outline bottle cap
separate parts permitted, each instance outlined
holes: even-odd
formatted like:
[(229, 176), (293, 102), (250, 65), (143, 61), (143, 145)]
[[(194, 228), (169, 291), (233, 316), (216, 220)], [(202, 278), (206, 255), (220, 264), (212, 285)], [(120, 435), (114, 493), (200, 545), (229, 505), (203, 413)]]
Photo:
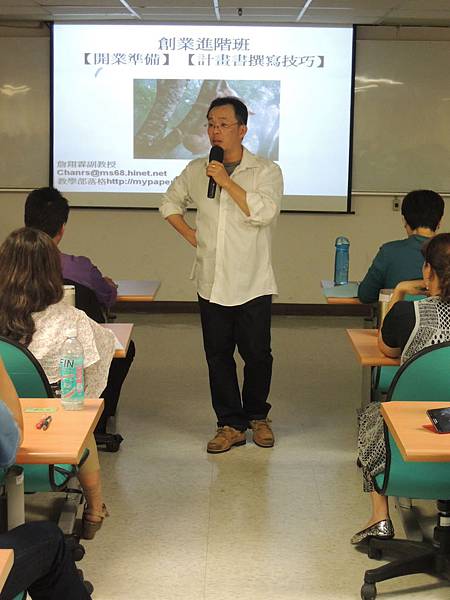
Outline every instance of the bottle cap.
[(347, 237), (343, 236), (340, 236), (336, 238), (335, 244), (336, 246), (343, 245), (350, 245), (349, 239)]
[(76, 327), (67, 327), (64, 332), (66, 338), (76, 338), (77, 336), (77, 331)]

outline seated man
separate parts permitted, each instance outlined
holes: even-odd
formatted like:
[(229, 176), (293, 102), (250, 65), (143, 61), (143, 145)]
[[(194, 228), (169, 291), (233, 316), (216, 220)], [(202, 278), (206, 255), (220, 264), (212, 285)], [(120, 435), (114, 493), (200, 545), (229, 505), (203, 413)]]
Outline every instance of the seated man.
[[(55, 188), (40, 188), (32, 191), (28, 196), (25, 205), (24, 221), (26, 226), (43, 231), (49, 235), (58, 245), (62, 239), (70, 210), (68, 202)], [(94, 291), (100, 304), (109, 308), (115, 303), (117, 292), (117, 286), (113, 280), (108, 277), (104, 277), (98, 268), (87, 257), (70, 255), (61, 252), (61, 260), (64, 279), (69, 279), (88, 287)]]
[[(25, 205), (24, 221), (26, 226), (43, 231), (49, 235), (58, 246), (63, 236), (70, 211), (68, 202), (57, 189), (46, 187), (34, 190), (28, 195)], [(93, 290), (100, 304), (108, 308), (114, 304), (117, 294), (117, 286), (112, 279), (103, 276), (97, 267), (87, 257), (70, 255), (61, 252), (61, 258), (63, 278), (71, 280)], [(126, 357), (112, 360), (107, 385), (102, 395), (105, 403), (104, 411), (95, 430), (96, 439), (98, 443), (107, 443), (110, 436), (112, 442), (122, 440), (121, 436), (113, 436), (106, 433), (107, 419), (114, 415), (119, 399), (121, 389), (135, 355), (135, 348), (134, 341), (130, 342)]]
[[(14, 563), (3, 589), (0, 593), (0, 600), (10, 600), (25, 589), (33, 600), (87, 600), (91, 598), (78, 573), (70, 552), (66, 547), (64, 536), (56, 524), (41, 521), (21, 525), (8, 532), (0, 534), (0, 548), (14, 549)], [(0, 470), (9, 466), (14, 462), (17, 449), (21, 441), (23, 426), (21, 408), (14, 388), (0, 358)]]
[(403, 217), (403, 222), (408, 238), (394, 241), (382, 245), (366, 275), (359, 285), (358, 294), (359, 300), (364, 303), (372, 303), (377, 301), (381, 289), (393, 289), (401, 281), (418, 279), (422, 278), (423, 257), (421, 253), (421, 247), (426, 240), (434, 236), (440, 224), (444, 210), (444, 201), (438, 193), (430, 190), (416, 190), (407, 194), (403, 200), (401, 210)]

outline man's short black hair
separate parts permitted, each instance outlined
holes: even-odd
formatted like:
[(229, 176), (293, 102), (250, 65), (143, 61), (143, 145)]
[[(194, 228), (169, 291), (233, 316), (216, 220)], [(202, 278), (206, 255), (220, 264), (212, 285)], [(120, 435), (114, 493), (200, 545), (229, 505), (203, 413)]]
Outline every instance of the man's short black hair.
[(57, 235), (63, 225), (67, 222), (69, 213), (69, 205), (67, 201), (56, 188), (44, 187), (33, 190), (28, 196), (25, 204), (24, 221), (26, 226), (43, 231), (53, 238)]
[(425, 227), (430, 229), (435, 232), (444, 213), (444, 200), (439, 194), (431, 190), (415, 190), (408, 193), (403, 200), (401, 210), (402, 214), (410, 228), (414, 230), (420, 227)]
[(247, 125), (248, 117), (248, 110), (246, 106), (242, 101), (235, 97), (231, 96), (224, 97), (219, 97), (213, 100), (208, 108), (207, 117), (208, 119), (210, 111), (214, 108), (218, 106), (232, 105), (236, 116), (236, 118), (241, 125)]

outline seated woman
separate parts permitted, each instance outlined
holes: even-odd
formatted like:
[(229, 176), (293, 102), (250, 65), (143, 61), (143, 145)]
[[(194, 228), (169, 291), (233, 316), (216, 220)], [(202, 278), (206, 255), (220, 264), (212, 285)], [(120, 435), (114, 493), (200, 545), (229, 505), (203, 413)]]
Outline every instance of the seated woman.
[[(65, 332), (69, 326), (77, 328), (77, 337), (83, 348), (84, 356), (85, 390), (86, 397), (99, 397), (106, 384), (109, 368), (114, 352), (114, 335), (87, 317), (85, 313), (63, 302), (63, 288), (60, 257), (56, 246), (48, 235), (35, 229), (23, 228), (12, 232), (0, 247), (0, 335), (20, 343), (27, 347), (41, 364), (51, 384), (55, 384), (60, 380), (59, 363), (61, 348), (66, 338)], [(83, 538), (92, 539), (108, 514), (102, 498), (99, 460), (94, 436), (92, 434), (88, 440), (89, 456), (79, 471), (79, 478), (86, 500), (83, 516)]]
[[(424, 348), (434, 344), (450, 341), (450, 233), (436, 235), (422, 249), (425, 262), (423, 268), (423, 280), (406, 281), (398, 284), (395, 289), (379, 336), (379, 347), (383, 353), (390, 357), (401, 357), (402, 364)], [(364, 481), (364, 491), (371, 493), (372, 513), (367, 525), (352, 537), (351, 544), (357, 544), (369, 537), (391, 538), (395, 534), (389, 515), (388, 497), (376, 493), (373, 483), (373, 478), (385, 470), (386, 452), (383, 421), (380, 411), (380, 404), (374, 401), (363, 411), (360, 417), (358, 441), (358, 454), (362, 469)], [(412, 302), (404, 301), (405, 294), (423, 295), (425, 288), (429, 297), (424, 300)]]
[(393, 241), (383, 244), (374, 259), (367, 273), (358, 288), (358, 296), (360, 301), (364, 303), (372, 303), (378, 300), (380, 290), (384, 288), (393, 289), (400, 281), (420, 279), (422, 267), (421, 247), (427, 239), (433, 237), (439, 227), (444, 211), (444, 200), (439, 194), (431, 190), (415, 190), (408, 193), (402, 201), (401, 210), (403, 225), (407, 234), (407, 238)]
[[(14, 564), (0, 592), (0, 600), (13, 598), (26, 589), (31, 598), (45, 598), (49, 600), (90, 600), (90, 596), (77, 570), (70, 551), (65, 542), (63, 534), (55, 523), (40, 521), (21, 525), (7, 532), (0, 533), (0, 549), (14, 549)], [(14, 463), (17, 450), (22, 439), (23, 427), (22, 410), (13, 385), (0, 358), (0, 472)]]

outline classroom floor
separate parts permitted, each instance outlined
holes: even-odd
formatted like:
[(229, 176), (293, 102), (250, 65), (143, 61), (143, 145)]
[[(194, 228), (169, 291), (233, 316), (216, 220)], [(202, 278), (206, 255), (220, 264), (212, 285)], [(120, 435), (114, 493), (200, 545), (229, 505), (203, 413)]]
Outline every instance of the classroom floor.
[[(361, 373), (344, 330), (349, 327), (363, 327), (362, 318), (273, 317), (274, 374), (271, 394), (273, 427), (278, 440), (274, 449), (262, 449), (252, 444), (249, 432), (247, 445), (216, 456), (206, 454), (205, 446), (216, 425), (209, 401), (209, 390), (198, 315), (120, 315), (120, 321), (134, 321), (137, 357), (123, 390), (117, 428), (125, 439), (118, 454), (101, 453), (105, 498), (111, 515), (93, 541), (85, 543), (87, 554), (79, 565), (95, 587), (93, 600), (345, 600), (359, 598), (364, 570), (378, 565), (348, 543), (352, 534), (363, 526), (369, 515), (369, 502), (362, 492), (360, 476), (355, 464), (356, 410), (360, 404)], [(378, 584), (378, 599), (436, 600), (449, 598), (449, 586), (430, 576), (417, 575)], [(394, 510), (393, 514), (398, 536), (404, 535)], [(36, 510), (37, 496), (30, 501)]]

